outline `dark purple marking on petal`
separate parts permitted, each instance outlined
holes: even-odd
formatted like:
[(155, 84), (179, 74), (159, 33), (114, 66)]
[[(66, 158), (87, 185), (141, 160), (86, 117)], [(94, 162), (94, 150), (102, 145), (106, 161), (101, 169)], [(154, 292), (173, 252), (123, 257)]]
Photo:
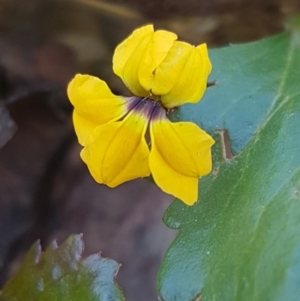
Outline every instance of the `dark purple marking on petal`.
[(139, 99), (135, 101), (135, 106), (132, 106), (131, 112), (132, 111), (137, 112), (137, 113), (142, 114), (148, 118), (148, 120), (151, 116), (151, 113), (153, 109), (154, 105), (154, 101), (148, 98), (139, 98)]
[(134, 97), (135, 96), (131, 97), (126, 97), (127, 103), (127, 111), (129, 112), (133, 110), (140, 102), (143, 98), (139, 97)]
[(166, 111), (164, 107), (159, 103), (157, 102), (155, 105), (151, 115), (151, 121), (161, 120), (163, 119), (167, 119)]
[(149, 121), (152, 120), (163, 119), (167, 118), (166, 111), (166, 110), (158, 100), (155, 100), (150, 98), (144, 97), (145, 98), (139, 97), (131, 97), (128, 101), (128, 112), (133, 111), (140, 114), (144, 115)]

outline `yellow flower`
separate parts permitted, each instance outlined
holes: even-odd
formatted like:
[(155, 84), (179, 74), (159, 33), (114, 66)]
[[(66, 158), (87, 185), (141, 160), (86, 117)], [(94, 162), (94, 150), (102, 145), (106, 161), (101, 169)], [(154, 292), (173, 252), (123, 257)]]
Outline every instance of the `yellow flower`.
[[(154, 181), (164, 191), (180, 199), (186, 204), (191, 205), (198, 200), (198, 177), (208, 174), (212, 169), (211, 147), (214, 143), (213, 138), (195, 124), (190, 122), (171, 123), (167, 116), (168, 110), (188, 102), (195, 103), (199, 101), (206, 88), (207, 78), (211, 70), (211, 66), (205, 43), (196, 47), (184, 42), (176, 41), (177, 37), (174, 33), (162, 30), (154, 31), (153, 26), (149, 25), (136, 30), (116, 48), (113, 58), (113, 70), (121, 79), (134, 96), (130, 97), (115, 96), (104, 81), (92, 76), (77, 74), (68, 87), (68, 95), (74, 107), (73, 120), (76, 133), (80, 144), (84, 147), (81, 153), (81, 157), (88, 167), (92, 175), (98, 183), (103, 183), (111, 187), (115, 187), (127, 181), (140, 177), (146, 177), (152, 174)], [(147, 143), (145, 136), (149, 128), (150, 143)]]

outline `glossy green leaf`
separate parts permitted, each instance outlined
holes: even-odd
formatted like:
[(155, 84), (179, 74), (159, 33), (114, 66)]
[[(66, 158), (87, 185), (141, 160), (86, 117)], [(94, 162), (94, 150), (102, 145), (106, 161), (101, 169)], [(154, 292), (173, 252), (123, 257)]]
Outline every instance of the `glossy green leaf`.
[(41, 253), (41, 247), (39, 243), (35, 244), (28, 253), (19, 271), (15, 277), (8, 281), (0, 294), (0, 301), (110, 301), (123, 301), (125, 300), (121, 291), (114, 279), (118, 271), (119, 266), (115, 261), (101, 257), (99, 253), (90, 256), (85, 259), (81, 258), (84, 247), (81, 235), (75, 235), (68, 238), (68, 240), (59, 247), (55, 242), (47, 249), (45, 253)]
[[(257, 42), (217, 49), (210, 52), (213, 64), (213, 72), (209, 80), (216, 81), (216, 85), (208, 88), (203, 100), (198, 105), (187, 105), (173, 114), (174, 119), (194, 121), (216, 137), (217, 142), (214, 148), (214, 169), (210, 176), (201, 179), (200, 188), (200, 201), (192, 207), (185, 206), (182, 202), (176, 201), (171, 205), (165, 214), (164, 221), (170, 228), (179, 229), (178, 235), (166, 254), (157, 279), (157, 284), (162, 301), (189, 301), (193, 300), (212, 301), (300, 301), (300, 37), (299, 24), (295, 22), (290, 32)], [(228, 132), (233, 153), (232, 158), (223, 151), (220, 129)]]

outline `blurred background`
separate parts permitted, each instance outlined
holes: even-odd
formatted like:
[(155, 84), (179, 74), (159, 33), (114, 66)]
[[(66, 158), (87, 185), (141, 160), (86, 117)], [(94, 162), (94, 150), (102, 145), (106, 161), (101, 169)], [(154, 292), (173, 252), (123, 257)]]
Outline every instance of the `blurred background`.
[(112, 72), (112, 54), (116, 45), (137, 27), (152, 22), (156, 29), (161, 28), (176, 32), (180, 39), (195, 44), (206, 42), (210, 48), (251, 41), (283, 31), (286, 20), (300, 11), (300, 0), (150, 0), (146, 1), (132, 0), (113, 0), (109, 1), (93, 0), (0, 0), (0, 241), (0, 288), (18, 269), (25, 252), (35, 240), (40, 239), (44, 248), (55, 238), (60, 243), (72, 233), (83, 233), (86, 247), (85, 256), (102, 250), (102, 255), (116, 260), (123, 265), (117, 278), (128, 301), (156, 301), (155, 277), (165, 251), (177, 233), (164, 226), (162, 221), (163, 213), (172, 201), (171, 197), (164, 194), (148, 180), (141, 179), (127, 183), (115, 189), (96, 184), (79, 158), (80, 149), (73, 131), (71, 119), (72, 108), (66, 97), (66, 85), (76, 72), (87, 73), (99, 76), (106, 81), (116, 94), (127, 94), (121, 82)]

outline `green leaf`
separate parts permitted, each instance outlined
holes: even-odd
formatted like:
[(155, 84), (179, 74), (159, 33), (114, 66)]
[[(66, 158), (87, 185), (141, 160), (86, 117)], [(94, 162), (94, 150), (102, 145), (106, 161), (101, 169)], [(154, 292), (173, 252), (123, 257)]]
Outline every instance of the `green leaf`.
[[(214, 148), (214, 169), (210, 176), (201, 179), (200, 188), (200, 201), (191, 208), (176, 200), (165, 213), (164, 220), (169, 227), (179, 229), (179, 233), (166, 254), (157, 279), (157, 284), (162, 301), (188, 301), (192, 300), (211, 301), (296, 301), (300, 300), (300, 52), (299, 25), (296, 21), (291, 32), (272, 37), (258, 42), (217, 49), (210, 52), (213, 64), (213, 72), (209, 80), (216, 81), (216, 85), (208, 88), (203, 100), (198, 105), (187, 105), (173, 114), (174, 119), (191, 120), (215, 135), (217, 142)], [(218, 130), (227, 130), (234, 156), (230, 159), (223, 158), (222, 140)]]
[(41, 253), (41, 247), (38, 241), (28, 253), (17, 275), (6, 283), (0, 296), (0, 301), (103, 301), (124, 301), (125, 299), (120, 289), (114, 279), (120, 266), (114, 261), (110, 259), (102, 258), (99, 253), (92, 255), (83, 260), (81, 258), (84, 247), (82, 239), (82, 235), (75, 235), (68, 238), (59, 248), (55, 242), (47, 249), (45, 253)]

